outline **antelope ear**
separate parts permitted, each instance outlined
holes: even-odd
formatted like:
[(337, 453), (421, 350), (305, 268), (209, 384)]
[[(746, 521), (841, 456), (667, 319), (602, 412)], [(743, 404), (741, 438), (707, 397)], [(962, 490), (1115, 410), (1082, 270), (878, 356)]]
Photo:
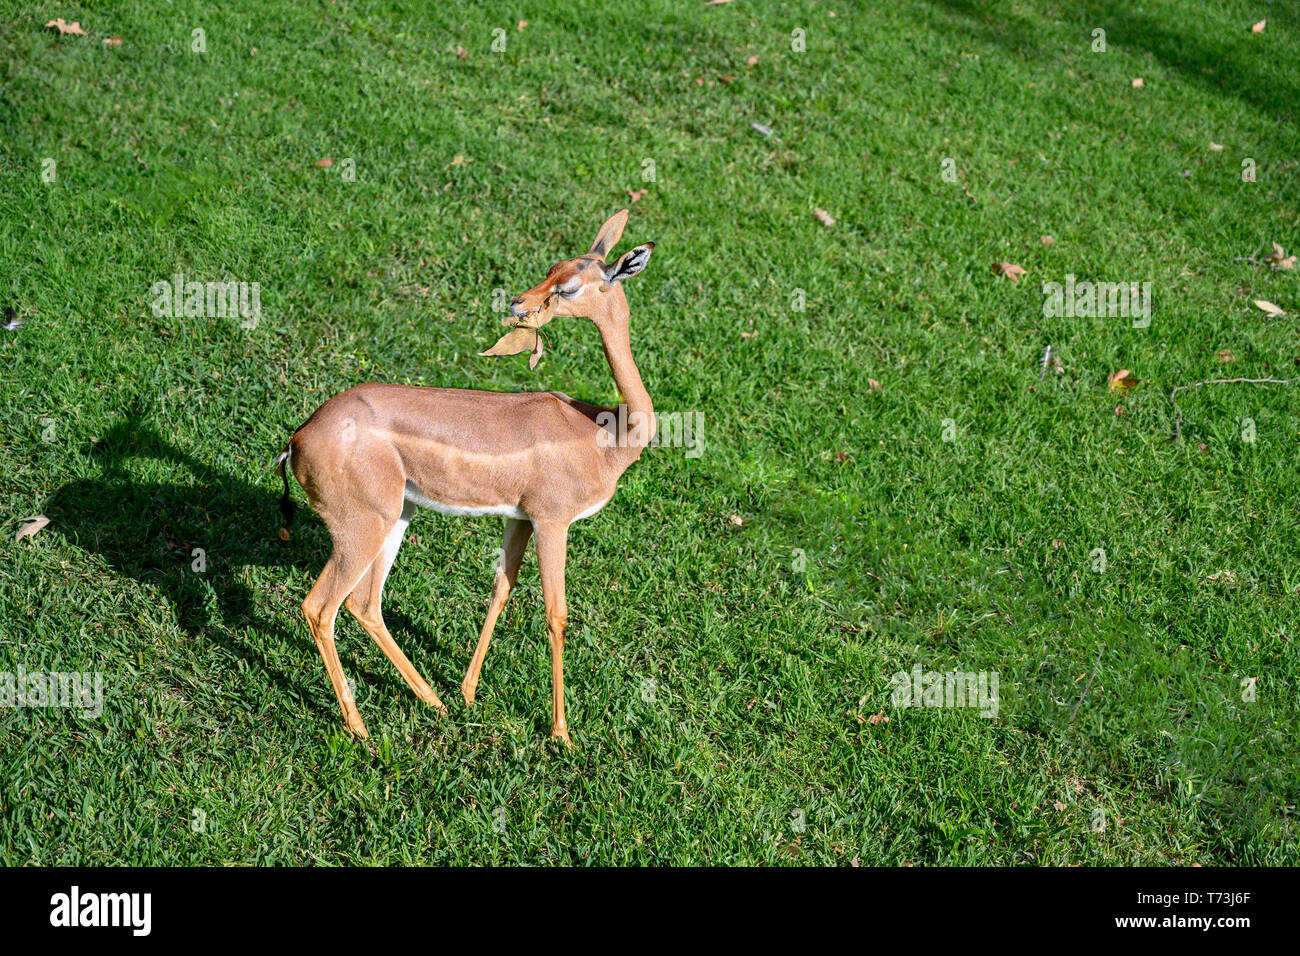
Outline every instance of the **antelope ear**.
[(516, 327), (501, 337), (492, 348), (478, 354), (485, 356), (501, 356), (515, 354), (526, 351), (531, 352), (529, 364), (531, 368), (535, 368), (543, 353), (542, 338), (535, 327)]
[(629, 214), (625, 207), (613, 215), (602, 225), (589, 251), (589, 255), (595, 255), (603, 260), (617, 244), (627, 223)]
[(637, 274), (644, 269), (649, 260), (655, 244), (651, 242), (637, 247), (624, 254), (612, 265), (605, 265), (603, 272), (604, 281), (611, 285)]

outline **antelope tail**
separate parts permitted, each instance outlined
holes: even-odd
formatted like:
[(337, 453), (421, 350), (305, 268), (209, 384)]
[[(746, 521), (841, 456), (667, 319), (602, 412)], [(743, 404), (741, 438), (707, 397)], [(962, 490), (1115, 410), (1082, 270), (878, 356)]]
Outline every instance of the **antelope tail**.
[(291, 444), (285, 447), (274, 462), (274, 468), (283, 480), (283, 494), (280, 501), (280, 511), (282, 518), (282, 523), (279, 533), (280, 540), (289, 541), (295, 513), (295, 506), (291, 496), (288, 475), (288, 468), (292, 448)]

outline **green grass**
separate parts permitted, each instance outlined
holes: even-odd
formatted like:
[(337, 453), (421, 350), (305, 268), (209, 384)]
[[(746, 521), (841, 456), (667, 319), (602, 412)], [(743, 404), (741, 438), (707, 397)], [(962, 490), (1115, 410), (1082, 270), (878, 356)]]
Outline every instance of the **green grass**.
[[(431, 863), (1296, 864), (1300, 558), (1296, 467), (1300, 393), (1288, 386), (1218, 385), (1181, 393), (1183, 441), (1172, 442), (1171, 387), (1205, 378), (1300, 376), (1296, 317), (1266, 317), (1253, 298), (1300, 312), (1299, 275), (1238, 258), (1300, 247), (1297, 105), (1300, 17), (1282, 3), (913, 3), (867, 12), (833, 1), (605, 4), (260, 3), (229, 14), (158, 2), (53, 4), (0, 5), (0, 297), (26, 324), (0, 334), (0, 669), (102, 671), (104, 716), (31, 708), (0, 711), (0, 863), (15, 864)], [(549, 663), (533, 558), (497, 628), (473, 711), (455, 694), (486, 606), (500, 522), (417, 517), (385, 592), (392, 632), (452, 710), (446, 720), (420, 705), (353, 619), (340, 616), (339, 647), (373, 740), (350, 739), (298, 607), (329, 552), (323, 525), (305, 512), (291, 544), (276, 540), (278, 483), (265, 464), (325, 397), (364, 380), (511, 390), (556, 389), (593, 401), (617, 401), (594, 328), (557, 319), (543, 363), (477, 357), (501, 332), (492, 293), (532, 286), (556, 259), (583, 252), (601, 221), (643, 187), (622, 244), (656, 241), (653, 263), (629, 284), (634, 352), (658, 410), (705, 412), (705, 454), (653, 448), (628, 472), (612, 505), (571, 534), (566, 670), (572, 750), (549, 743)], [(154, 317), (149, 286), (179, 270), (192, 279), (260, 282), (261, 322)], [(892, 706), (889, 676), (914, 667), (999, 673), (999, 714)], [(1152, 281), (1151, 327), (1116, 318), (1044, 318), (1041, 281)], [(43, 512), (53, 521), (34, 538), (14, 542), (17, 519)], [(1127, 395), (1107, 391), (1107, 374), (1127, 367), (1143, 382)], [(84, 38), (41, 29), (52, 17), (81, 21)], [(1029, 270), (1018, 285), (989, 271), (1004, 259)], [(1062, 363), (1040, 378), (1038, 358), (1049, 343)]]

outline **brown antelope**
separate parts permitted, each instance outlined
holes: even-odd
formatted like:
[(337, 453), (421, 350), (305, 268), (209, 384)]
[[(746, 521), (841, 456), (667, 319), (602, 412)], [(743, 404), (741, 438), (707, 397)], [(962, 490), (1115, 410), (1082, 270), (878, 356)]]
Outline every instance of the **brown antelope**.
[[(392, 662), (418, 697), (445, 715), (446, 707), (392, 639), (381, 614), (382, 589), (417, 506), (461, 516), (500, 515), (506, 519), (504, 540), (485, 621), (460, 690), (467, 705), (472, 704), (494, 626), (515, 583), (530, 535), (535, 535), (552, 665), (552, 737), (570, 743), (565, 717), (562, 657), (566, 626), (565, 571), (568, 529), (572, 522), (595, 514), (610, 501), (620, 477), (655, 436), (653, 408), (629, 348), (629, 310), (621, 281), (639, 273), (649, 261), (654, 243), (638, 246), (611, 263), (606, 262), (627, 223), (626, 208), (602, 225), (588, 253), (553, 265), (542, 282), (511, 300), (512, 329), (483, 355), (506, 355), (531, 350), (533, 367), (541, 353), (540, 326), (556, 316), (586, 317), (596, 325), (623, 405), (616, 412), (554, 392), (517, 394), (371, 383), (356, 386), (326, 401), (296, 432), (274, 464), (284, 483), (282, 537), (287, 539), (294, 512), (285, 467), (287, 463), (332, 537), (333, 551), (302, 607), (351, 733), (368, 737), (335, 648), (334, 623), (343, 603)], [(613, 434), (610, 420), (625, 414), (641, 427)]]

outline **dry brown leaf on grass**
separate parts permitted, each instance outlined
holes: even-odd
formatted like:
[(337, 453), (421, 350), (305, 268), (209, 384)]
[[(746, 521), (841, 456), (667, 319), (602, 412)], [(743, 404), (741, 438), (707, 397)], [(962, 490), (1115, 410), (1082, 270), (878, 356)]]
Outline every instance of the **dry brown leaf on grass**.
[(706, 7), (712, 6), (719, 5), (732, 2), (732, 0), (709, 0), (705, 4)]
[(1272, 302), (1265, 300), (1254, 300), (1253, 304), (1258, 308), (1271, 316), (1281, 316), (1287, 314), (1284, 310)]
[(317, 167), (327, 168), (332, 166), (334, 161), (332, 157), (326, 157), (314, 163)]
[(525, 28), (529, 26), (529, 22), (525, 20), (519, 20), (517, 24), (517, 29), (520, 31), (524, 30)]
[(884, 714), (883, 707), (879, 712), (867, 718), (867, 722), (873, 726), (889, 722), (890, 718)]
[(1019, 276), (1025, 274), (1027, 270), (1016, 264), (1008, 262), (996, 262), (991, 267), (991, 272), (996, 275), (1007, 276), (1017, 283), (1019, 282)]
[(758, 63), (760, 59), (759, 55), (752, 55), (746, 59), (746, 66), (753, 67)]
[(1208, 145), (1208, 147), (1211, 151), (1218, 152), (1222, 152), (1225, 147), (1221, 144), (1211, 141)]
[(631, 203), (636, 203), (648, 193), (648, 189), (641, 189), (637, 190), (629, 189), (627, 192)]
[(1225, 363), (1233, 362), (1235, 359), (1231, 351), (1227, 349), (1223, 349), (1218, 352), (1217, 355), (1218, 360)]
[(1054, 237), (1050, 235), (1042, 235), (1040, 238), (1041, 243), (1046, 246), (1053, 245), (1056, 241)]
[(1251, 28), (1251, 32), (1258, 34), (1264, 32), (1267, 22), (1266, 19), (1254, 23)]
[(123, 41), (120, 37), (110, 36), (103, 39), (104, 46), (117, 47), (121, 46)]
[(824, 210), (820, 208), (814, 208), (814, 216), (825, 225), (828, 226), (833, 226), (837, 221)]
[(75, 21), (69, 24), (62, 18), (57, 18), (46, 23), (44, 27), (49, 28), (53, 27), (61, 34), (86, 35), (79, 22)]
[(882, 386), (878, 381), (868, 377), (867, 381), (869, 393), (872, 392), (880, 391)]
[(459, 45), (455, 46), (455, 55), (459, 58), (464, 58), (468, 55), (468, 51)]
[(1272, 242), (1273, 252), (1269, 255), (1265, 257), (1265, 261), (1271, 264), (1274, 270), (1288, 270), (1293, 269), (1296, 263), (1297, 259), (1296, 255), (1286, 256), (1283, 247), (1276, 242)]
[(1131, 371), (1126, 369), (1121, 370), (1108, 374), (1109, 391), (1126, 391), (1130, 390), (1140, 383), (1141, 380), (1135, 377)]
[(743, 518), (737, 514), (730, 515), (728, 520), (730, 524), (737, 526), (742, 526), (744, 522)]
[(1144, 83), (1143, 78), (1139, 77), (1133, 79), (1131, 83), (1133, 88), (1144, 88)]
[(50, 523), (50, 519), (42, 514), (21, 519), (25, 524), (19, 528), (15, 537), (15, 542), (27, 537), (33, 536)]
[(1058, 800), (1053, 802), (1053, 807), (1056, 811), (1060, 812), (1064, 812), (1067, 808), (1066, 804)]

